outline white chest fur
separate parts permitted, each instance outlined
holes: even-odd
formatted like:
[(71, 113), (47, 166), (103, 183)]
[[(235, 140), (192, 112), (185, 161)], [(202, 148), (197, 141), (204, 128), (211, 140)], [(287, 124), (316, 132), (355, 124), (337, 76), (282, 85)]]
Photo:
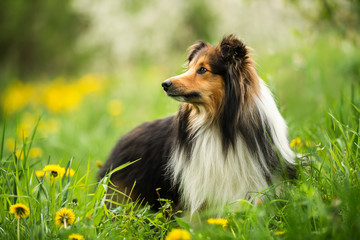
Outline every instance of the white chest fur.
[[(236, 147), (228, 151), (227, 155), (223, 154), (221, 138), (219, 131), (215, 128), (204, 125), (205, 121), (204, 115), (200, 114), (192, 124), (193, 130), (196, 134), (193, 139), (191, 154), (186, 154), (184, 150), (179, 148), (174, 151), (170, 160), (169, 169), (172, 172), (174, 181), (180, 184), (180, 190), (183, 203), (188, 210), (192, 213), (203, 207), (212, 208), (216, 208), (221, 207), (230, 202), (240, 199), (248, 198), (253, 194), (266, 189), (268, 185), (264, 175), (269, 173), (263, 156), (260, 153), (257, 160), (250, 152), (244, 140), (240, 135), (236, 140)], [(259, 78), (260, 84), (260, 94), (254, 100), (260, 114), (261, 120), (267, 122), (275, 146), (284, 160), (289, 164), (294, 164), (294, 159), (295, 155), (289, 147), (287, 136), (287, 127), (285, 122), (277, 108), (271, 93), (263, 81)]]
[(200, 129), (193, 143), (193, 148), (191, 156), (187, 155), (183, 150), (177, 149), (173, 154), (171, 161), (171, 167), (174, 174), (175, 181), (180, 183), (180, 190), (183, 202), (186, 208), (192, 213), (203, 207), (210, 208), (218, 208), (223, 206), (229, 202), (249, 197), (253, 194), (265, 189), (268, 185), (264, 176), (263, 170), (259, 165), (259, 161), (253, 158), (242, 139), (237, 139), (237, 146), (234, 151), (232, 148), (225, 157), (223, 153), (221, 139), (218, 133), (212, 129), (207, 128)]

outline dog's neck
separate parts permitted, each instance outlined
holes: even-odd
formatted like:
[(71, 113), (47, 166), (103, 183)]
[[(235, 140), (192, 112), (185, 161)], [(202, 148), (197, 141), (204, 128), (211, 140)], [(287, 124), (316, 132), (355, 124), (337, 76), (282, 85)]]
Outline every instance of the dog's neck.
[(245, 120), (239, 125), (232, 123), (234, 134), (233, 146), (229, 146), (224, 152), (224, 133), (220, 124), (216, 121), (209, 121), (206, 109), (187, 103), (182, 104), (177, 118), (178, 130), (178, 142), (175, 146), (169, 163), (169, 167), (174, 183), (180, 186), (185, 207), (193, 212), (203, 207), (223, 206), (229, 201), (247, 198), (254, 192), (259, 192), (267, 188), (269, 181), (275, 171), (280, 167), (275, 150), (276, 148), (287, 163), (293, 164), (294, 160), (294, 154), (288, 146), (286, 124), (276, 107), (275, 103), (266, 85), (262, 81), (260, 95), (255, 97), (253, 108), (249, 108)]
[(252, 194), (260, 191), (268, 187), (268, 183), (262, 166), (266, 166), (264, 158), (259, 161), (249, 150), (244, 140), (240, 135), (236, 142), (237, 146), (230, 149), (225, 155), (222, 149), (222, 142), (220, 134), (216, 129), (202, 126), (197, 131), (192, 140), (191, 147), (191, 153), (188, 155), (188, 149), (181, 147), (176, 148), (173, 153), (170, 162), (170, 170), (171, 168), (174, 183), (179, 185), (182, 198), (186, 208), (192, 213), (204, 207), (212, 209), (221, 206), (238, 199), (248, 199), (252, 197)]

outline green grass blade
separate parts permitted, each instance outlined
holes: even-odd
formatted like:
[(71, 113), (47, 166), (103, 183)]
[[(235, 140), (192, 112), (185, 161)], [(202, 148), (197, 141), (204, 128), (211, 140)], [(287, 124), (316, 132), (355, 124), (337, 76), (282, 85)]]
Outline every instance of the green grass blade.
[(5, 138), (6, 122), (6, 118), (4, 118), (4, 120), (2, 134), (0, 148), (0, 161), (2, 160), (3, 156), (4, 144)]

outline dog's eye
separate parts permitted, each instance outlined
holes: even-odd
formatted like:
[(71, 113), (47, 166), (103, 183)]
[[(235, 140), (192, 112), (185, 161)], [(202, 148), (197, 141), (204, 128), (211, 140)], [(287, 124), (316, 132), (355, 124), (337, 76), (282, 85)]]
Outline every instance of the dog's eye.
[(197, 73), (202, 74), (203, 74), (208, 71), (205, 67), (200, 67), (197, 71)]

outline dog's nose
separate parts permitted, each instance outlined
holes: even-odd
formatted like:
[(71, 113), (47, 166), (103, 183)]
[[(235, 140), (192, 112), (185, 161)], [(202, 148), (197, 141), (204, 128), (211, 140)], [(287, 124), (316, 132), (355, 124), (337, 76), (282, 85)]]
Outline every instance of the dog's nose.
[(172, 82), (168, 80), (167, 80), (163, 82), (162, 85), (163, 89), (166, 91), (172, 86)]

